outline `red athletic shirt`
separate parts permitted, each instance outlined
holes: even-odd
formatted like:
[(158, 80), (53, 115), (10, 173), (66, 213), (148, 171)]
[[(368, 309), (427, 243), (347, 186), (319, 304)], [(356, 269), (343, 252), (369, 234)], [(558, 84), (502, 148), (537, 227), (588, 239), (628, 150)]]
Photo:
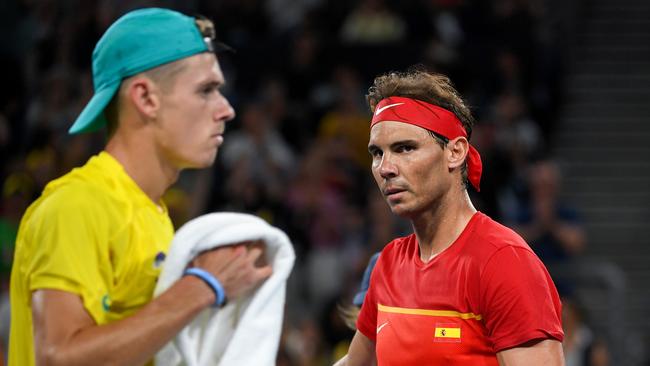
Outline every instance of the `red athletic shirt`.
[(382, 252), (371, 277), (369, 289), (365, 298), (357, 324), (358, 330), (375, 342), (378, 365), (497, 365), (496, 352), (536, 339), (555, 339), (562, 342), (561, 305), (557, 291), (545, 267), (520, 236), (478, 211), (454, 243), (427, 263), (421, 262), (416, 235), (399, 238), (388, 244)]

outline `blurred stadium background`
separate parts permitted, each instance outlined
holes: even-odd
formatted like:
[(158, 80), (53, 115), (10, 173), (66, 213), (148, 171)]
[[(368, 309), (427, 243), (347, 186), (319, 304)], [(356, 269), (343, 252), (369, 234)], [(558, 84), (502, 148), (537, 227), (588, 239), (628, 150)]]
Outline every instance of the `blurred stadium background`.
[(476, 207), (521, 232), (548, 266), (565, 300), (566, 351), (569, 365), (650, 365), (650, 189), (650, 6), (647, 0), (419, 0), (407, 1), (367, 0), (339, 1), (313, 0), (217, 0), (157, 1), (7, 0), (0, 2), (0, 62), (2, 74), (0, 89), (0, 150), (2, 193), (0, 204), (0, 264), (3, 304), (0, 308), (0, 336), (5, 343), (8, 336), (8, 281), (17, 226), (25, 207), (38, 196), (45, 183), (82, 163), (103, 146), (105, 135), (70, 137), (65, 132), (92, 94), (90, 56), (96, 40), (113, 20), (135, 7), (160, 6), (213, 18), (220, 38), (238, 51), (219, 56), (228, 81), (226, 93), (239, 115), (228, 124), (226, 140), (214, 169), (186, 173), (167, 195), (176, 227), (200, 213), (218, 210), (244, 211), (258, 214), (291, 235), (299, 259), (289, 284), (285, 326), (278, 365), (328, 365), (343, 353), (352, 334), (338, 317), (336, 304), (349, 304), (369, 257), (394, 236), (407, 232), (409, 226), (391, 215), (371, 180), (366, 147), (370, 115), (364, 101), (364, 94), (375, 75), (416, 65), (449, 75), (472, 106), (478, 122), (472, 137), (486, 164), (481, 193), (471, 192)]

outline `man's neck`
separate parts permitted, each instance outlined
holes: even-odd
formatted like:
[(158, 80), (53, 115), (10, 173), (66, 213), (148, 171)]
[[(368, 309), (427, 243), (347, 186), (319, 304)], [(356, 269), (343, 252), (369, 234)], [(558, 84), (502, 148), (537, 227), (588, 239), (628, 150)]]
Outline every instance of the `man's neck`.
[(445, 196), (437, 207), (423, 213), (412, 219), (412, 224), (419, 246), (420, 257), (422, 261), (426, 263), (453, 244), (463, 231), (476, 211), (469, 198), (467, 191), (464, 190), (455, 195), (449, 195)]
[(156, 153), (155, 148), (146, 142), (146, 138), (138, 142), (136, 138), (127, 138), (120, 136), (116, 136), (110, 139), (105, 149), (107, 153), (113, 156), (124, 168), (126, 172), (142, 190), (154, 203), (158, 204), (166, 190), (176, 181), (180, 170), (172, 166), (158, 154)]

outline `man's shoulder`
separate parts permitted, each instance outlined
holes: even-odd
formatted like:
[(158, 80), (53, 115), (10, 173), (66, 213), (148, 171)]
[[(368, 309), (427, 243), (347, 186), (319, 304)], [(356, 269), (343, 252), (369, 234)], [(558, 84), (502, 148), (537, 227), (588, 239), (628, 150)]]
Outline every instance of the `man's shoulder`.
[(22, 226), (29, 226), (31, 229), (43, 227), (43, 225), (51, 226), (60, 219), (63, 220), (73, 219), (73, 217), (84, 217), (87, 219), (101, 215), (106, 206), (104, 198), (91, 185), (74, 182), (68, 184), (54, 181), (49, 184), (58, 183), (56, 187), (47, 187), (43, 194), (29, 207), (24, 216), (22, 222)]
[(86, 213), (96, 211), (109, 211), (113, 208), (123, 211), (127, 209), (128, 201), (120, 197), (113, 188), (107, 177), (99, 174), (95, 155), (85, 165), (73, 169), (64, 175), (49, 182), (44, 189), (40, 197), (33, 203), (30, 211), (34, 213), (39, 212), (49, 215), (59, 212), (64, 214), (69, 210), (81, 211)]
[(396, 238), (387, 244), (382, 252), (398, 250), (407, 248), (409, 246), (415, 244), (415, 234), (412, 233), (408, 235)]
[(417, 246), (417, 242), (414, 233), (406, 236), (401, 237), (397, 237), (387, 244), (381, 252), (380, 259), (379, 260), (383, 262), (391, 262), (401, 257), (407, 256), (407, 258), (414, 249), (414, 246)]
[(484, 214), (478, 212), (479, 217), (471, 240), (481, 245), (470, 246), (480, 251), (481, 255), (485, 257), (486, 252), (495, 252), (506, 247), (513, 247), (531, 250), (529, 246), (521, 236), (512, 229), (496, 221)]
[(75, 204), (92, 205), (99, 204), (106, 199), (110, 199), (111, 193), (104, 185), (85, 174), (83, 168), (76, 168), (61, 177), (54, 180), (47, 184), (41, 197), (43, 200), (56, 201), (62, 204)]

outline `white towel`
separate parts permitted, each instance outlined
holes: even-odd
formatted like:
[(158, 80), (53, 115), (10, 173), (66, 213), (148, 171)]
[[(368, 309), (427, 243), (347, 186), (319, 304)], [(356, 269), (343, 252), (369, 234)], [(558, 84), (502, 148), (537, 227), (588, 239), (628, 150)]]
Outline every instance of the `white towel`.
[(155, 290), (156, 297), (181, 277), (189, 262), (200, 252), (217, 247), (250, 240), (263, 240), (266, 245), (266, 261), (272, 265), (273, 273), (260, 287), (248, 296), (235, 301), (231, 300), (226, 306), (218, 310), (210, 308), (205, 310), (179, 333), (174, 340), (167, 345), (156, 355), (155, 362), (157, 366), (175, 366), (179, 365), (196, 366), (220, 365), (255, 366), (275, 365), (282, 325), (285, 299), (286, 281), (291, 271), (295, 258), (293, 247), (285, 233), (255, 216), (237, 213), (213, 213), (198, 217), (184, 225), (176, 233)]

